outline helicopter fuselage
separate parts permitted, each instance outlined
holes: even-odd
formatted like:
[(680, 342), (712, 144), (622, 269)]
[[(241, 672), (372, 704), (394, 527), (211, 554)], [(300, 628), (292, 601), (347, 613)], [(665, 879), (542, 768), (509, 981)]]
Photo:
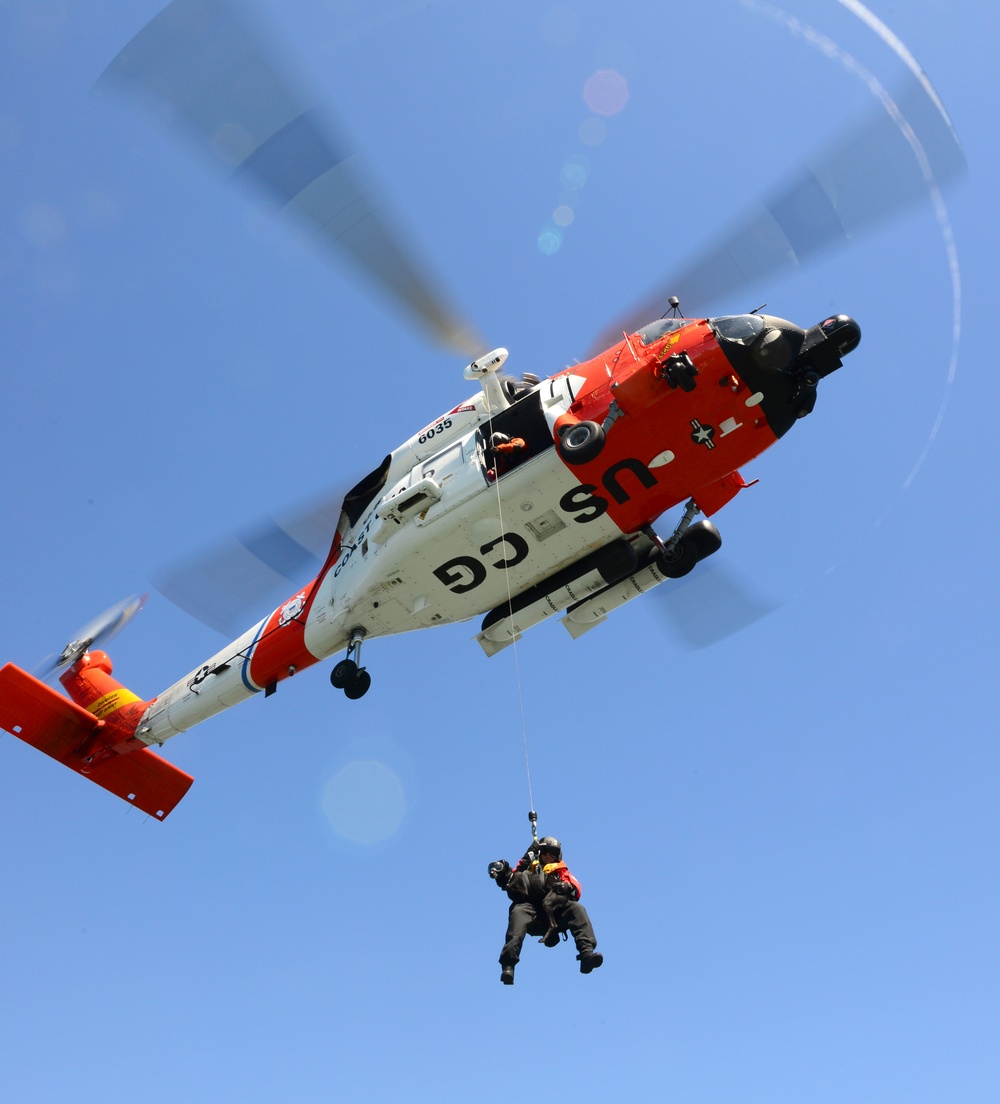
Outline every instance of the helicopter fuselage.
[[(135, 734), (147, 746), (167, 738), (260, 691), (272, 692), (284, 678), (363, 640), (486, 616), (477, 640), (492, 655), (545, 617), (568, 610), (565, 623), (574, 637), (602, 620), (605, 612), (670, 577), (670, 557), (650, 527), (655, 519), (685, 501), (687, 523), (696, 511), (711, 517), (747, 485), (738, 469), (770, 447), (815, 402), (815, 386), (860, 339), (856, 324), (841, 315), (807, 331), (764, 315), (708, 320), (662, 319), (593, 358), (540, 382), (499, 384), (495, 372), (507, 354), (493, 355), (480, 393), (437, 419), (396, 450), (348, 495), (326, 564), (314, 579), (252, 628), (149, 703)], [(518, 446), (501, 454), (492, 447), (498, 433)]]

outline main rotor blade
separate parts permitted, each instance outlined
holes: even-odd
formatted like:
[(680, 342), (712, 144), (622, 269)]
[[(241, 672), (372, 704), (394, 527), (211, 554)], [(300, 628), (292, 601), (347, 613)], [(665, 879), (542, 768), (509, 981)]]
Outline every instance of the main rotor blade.
[(167, 599), (203, 623), (233, 639), (319, 572), (329, 552), (341, 513), (344, 493), (341, 489), (292, 513), (265, 519), (213, 547), (171, 567), (153, 579), (153, 585)]
[(174, 0), (130, 41), (99, 78), (98, 87), (115, 86), (150, 99), (163, 115), (183, 126), (210, 159), (232, 176), (251, 180), (266, 191), (280, 208), (291, 210), (321, 243), (345, 254), (393, 299), (409, 309), (437, 342), (471, 357), (486, 348), (471, 326), (450, 306), (386, 214), (357, 154), (347, 151), (343, 137), (335, 141), (324, 128), (329, 116), (307, 106), (260, 44), (247, 20), (221, 0)]
[(724, 298), (730, 304), (750, 286), (781, 271), (805, 264), (826, 250), (841, 245), (947, 185), (963, 174), (966, 162), (951, 122), (923, 85), (913, 80), (898, 98), (875, 106), (842, 137), (794, 173), (767, 198), (749, 209), (725, 234), (613, 327), (603, 333), (590, 352), (597, 352), (667, 311), (669, 296), (678, 296), (681, 310), (690, 316), (703, 316)]

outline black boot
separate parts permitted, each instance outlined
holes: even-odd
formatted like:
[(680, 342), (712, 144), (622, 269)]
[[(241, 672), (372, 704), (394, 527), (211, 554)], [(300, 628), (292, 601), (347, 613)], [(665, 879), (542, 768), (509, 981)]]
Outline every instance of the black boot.
[(603, 955), (598, 952), (586, 952), (578, 955), (577, 957), (580, 962), (580, 972), (583, 974), (588, 974), (599, 967), (603, 964)]
[(502, 967), (501, 978), (502, 985), (514, 985), (514, 965), (505, 965)]

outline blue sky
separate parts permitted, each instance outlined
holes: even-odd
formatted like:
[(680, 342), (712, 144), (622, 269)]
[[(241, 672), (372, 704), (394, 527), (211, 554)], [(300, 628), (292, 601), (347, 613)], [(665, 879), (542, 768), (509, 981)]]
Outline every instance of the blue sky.
[[(528, 794), (512, 653), (485, 660), (467, 624), (367, 644), (372, 692), (348, 703), (319, 668), (170, 742), (165, 753), (197, 781), (169, 821), (158, 825), (8, 736), (0, 739), (0, 828), (4, 884), (0, 1091), (19, 1102), (506, 1100), (533, 1076), (578, 1100), (984, 1102), (998, 1095), (998, 951), (994, 426), (997, 86), (1000, 19), (995, 4), (915, 1), (875, 9), (932, 80), (961, 138), (970, 173), (944, 196), (962, 287), (957, 371), (953, 278), (940, 219), (928, 201), (817, 263), (745, 290), (711, 310), (733, 314), (758, 306), (807, 326), (839, 310), (859, 319), (863, 344), (822, 387), (815, 412), (743, 474), (761, 481), (718, 514), (724, 566), (779, 609), (714, 647), (688, 651), (672, 627), (666, 586), (575, 642), (553, 621), (527, 633), (518, 651), (533, 794), (541, 831), (562, 837), (607, 962), (582, 978), (569, 948), (527, 947), (512, 990), (497, 981), (507, 902), (485, 876), (489, 859), (518, 856), (527, 842)], [(470, 394), (461, 358), (430, 346), (400, 312), (225, 180), (137, 104), (91, 91), (103, 67), (160, 7), (159, 1), (8, 0), (0, 5), (0, 270), (3, 304), (1, 658), (30, 667), (111, 602), (147, 587), (155, 572), (264, 514), (356, 480), (398, 443)], [(733, 1), (603, 4), (261, 1), (253, 7), (268, 42), (362, 148), (400, 225), (457, 304), (519, 370), (547, 375), (586, 355), (594, 337), (683, 265), (756, 198), (875, 102), (857, 74), (762, 12)], [(148, 698), (211, 655), (224, 641), (156, 596), (110, 649), (121, 681)], [(786, 8), (891, 88), (906, 76), (901, 57), (837, 0), (788, 0)], [(622, 75), (629, 95), (614, 115), (597, 116), (583, 96), (589, 77), (608, 69)]]

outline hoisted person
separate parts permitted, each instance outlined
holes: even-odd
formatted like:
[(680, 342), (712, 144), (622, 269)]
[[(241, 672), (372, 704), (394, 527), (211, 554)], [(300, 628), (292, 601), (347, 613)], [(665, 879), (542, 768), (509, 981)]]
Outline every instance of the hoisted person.
[(588, 974), (603, 964), (603, 955), (596, 951), (596, 938), (587, 911), (579, 902), (581, 887), (562, 860), (561, 843), (553, 837), (547, 836), (533, 843), (513, 869), (504, 859), (489, 863), (489, 874), (511, 900), (506, 938), (499, 960), (502, 967), (501, 980), (503, 984), (513, 985), (515, 968), (526, 935), (538, 936), (549, 948), (558, 944), (560, 931), (568, 930), (573, 936), (581, 973)]

